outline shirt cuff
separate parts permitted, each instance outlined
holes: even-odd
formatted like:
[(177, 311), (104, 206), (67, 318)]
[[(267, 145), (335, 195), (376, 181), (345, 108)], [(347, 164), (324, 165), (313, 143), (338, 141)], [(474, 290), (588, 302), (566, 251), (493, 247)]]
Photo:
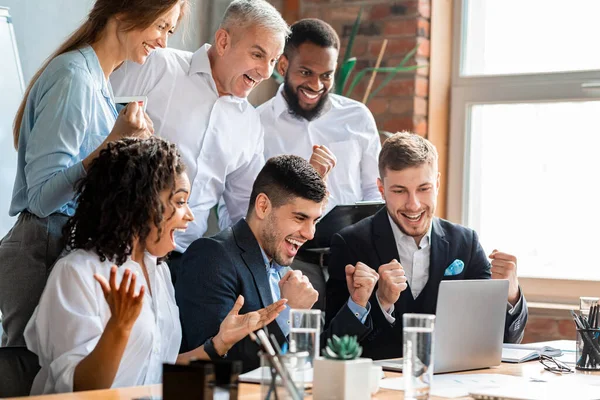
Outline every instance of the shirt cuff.
[(512, 316), (520, 314), (522, 309), (522, 303), (523, 295), (521, 290), (519, 287), (519, 292), (520, 294), (519, 299), (515, 305), (513, 307), (508, 301), (507, 304), (507, 310), (509, 315)]
[(395, 305), (394, 307), (393, 303), (389, 311), (387, 311), (383, 308), (381, 304), (377, 293), (376, 292), (376, 296), (378, 304), (383, 314), (386, 319), (390, 324), (394, 324), (395, 323), (395, 319), (392, 315), (395, 309)]
[(290, 329), (290, 307), (287, 305), (285, 305), (285, 309), (280, 313), (276, 319), (277, 323), (283, 334), (285, 338), (289, 335)]
[(352, 312), (360, 321), (360, 322), (364, 324), (369, 313), (371, 308), (370, 303), (367, 302), (367, 306), (366, 308), (359, 305), (354, 302), (350, 296), (347, 303), (349, 308)]

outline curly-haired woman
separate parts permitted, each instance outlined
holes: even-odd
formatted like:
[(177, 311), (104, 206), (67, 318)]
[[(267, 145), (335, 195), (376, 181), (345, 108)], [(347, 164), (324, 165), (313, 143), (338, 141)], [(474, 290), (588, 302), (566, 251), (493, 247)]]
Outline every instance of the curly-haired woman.
[(49, 393), (151, 384), (161, 382), (162, 362), (186, 361), (192, 358), (209, 359), (207, 351), (222, 355), (250, 332), (272, 321), (285, 306), (283, 300), (261, 310), (243, 315), (237, 315), (243, 304), (243, 297), (239, 298), (215, 337), (199, 348), (178, 356), (181, 339), (179, 316), (168, 267), (161, 259), (175, 248), (174, 230), (183, 229), (194, 219), (187, 203), (190, 190), (190, 183), (175, 146), (159, 138), (144, 139), (125, 139), (108, 145), (92, 163), (88, 173), (77, 185), (78, 208), (65, 226), (64, 234), (69, 254), (58, 260), (51, 273), (39, 304), (25, 330), (25, 337), (28, 348), (39, 356), (41, 369), (34, 382), (32, 393)]

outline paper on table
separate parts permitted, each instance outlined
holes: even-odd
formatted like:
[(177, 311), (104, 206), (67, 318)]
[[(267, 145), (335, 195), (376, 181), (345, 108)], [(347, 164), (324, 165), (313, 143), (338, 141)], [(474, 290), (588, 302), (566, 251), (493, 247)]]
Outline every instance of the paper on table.
[[(262, 376), (268, 376), (269, 372), (268, 367), (260, 367), (250, 371), (243, 374), (239, 375), (239, 382), (258, 383), (262, 383)], [(313, 368), (307, 368), (303, 370), (304, 374), (304, 385), (312, 385), (313, 377)], [(294, 371), (294, 374), (301, 372), (299, 371)], [(279, 376), (277, 379), (280, 380)]]
[(508, 344), (504, 344), (502, 350), (502, 362), (519, 363), (538, 359), (540, 354), (542, 354), (551, 357), (558, 357), (563, 354), (561, 350), (548, 346), (537, 347), (530, 345)]
[(547, 346), (562, 350), (564, 352), (576, 352), (576, 340), (554, 340), (556, 341), (551, 341), (531, 343), (525, 345), (525, 346), (540, 347)]
[(518, 385), (507, 387), (486, 388), (476, 389), (469, 394), (476, 399), (491, 399), (534, 400), (562, 400), (567, 399), (590, 400), (596, 400), (600, 399), (600, 395), (597, 387), (585, 384), (575, 385), (568, 385), (557, 381), (549, 383), (545, 382), (523, 382)]
[[(485, 388), (501, 387), (507, 385), (519, 384), (524, 381), (524, 378), (499, 374), (447, 374), (443, 375), (434, 375), (430, 394), (434, 396), (450, 398), (464, 397), (474, 390)], [(402, 376), (398, 378), (391, 378), (380, 380), (380, 388), (404, 391), (404, 381)]]

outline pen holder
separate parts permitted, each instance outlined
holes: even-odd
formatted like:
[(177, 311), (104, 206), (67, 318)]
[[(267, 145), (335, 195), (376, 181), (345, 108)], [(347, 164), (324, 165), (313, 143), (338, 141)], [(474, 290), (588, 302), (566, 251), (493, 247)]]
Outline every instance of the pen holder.
[(577, 328), (576, 357), (576, 369), (581, 370), (587, 370), (589, 371), (600, 370), (600, 328), (588, 329), (583, 329)]
[(226, 392), (229, 394), (228, 400), (238, 400), (238, 378), (242, 371), (242, 362), (238, 360), (234, 361), (230, 360), (213, 360), (209, 361), (205, 360), (194, 360), (188, 365), (195, 366), (200, 366), (210, 364), (214, 370), (215, 379), (214, 382), (210, 382), (214, 387), (215, 392), (219, 392), (223, 393)]
[[(260, 354), (261, 364), (261, 399), (268, 400), (279, 399), (277, 400), (292, 399), (283, 381), (272, 365), (272, 357), (261, 352)], [(305, 380), (305, 374), (312, 371), (306, 369), (306, 364), (308, 357), (308, 352), (301, 352), (297, 353), (289, 353), (278, 356), (281, 362), (289, 373), (298, 392), (303, 396)]]

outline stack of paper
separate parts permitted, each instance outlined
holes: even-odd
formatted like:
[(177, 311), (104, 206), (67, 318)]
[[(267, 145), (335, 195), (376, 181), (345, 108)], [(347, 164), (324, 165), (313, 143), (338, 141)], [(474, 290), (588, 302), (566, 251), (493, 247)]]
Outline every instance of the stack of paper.
[[(466, 397), (470, 395), (477, 399), (509, 399), (513, 400), (527, 399), (536, 400), (540, 399), (549, 400), (559, 399), (600, 400), (600, 376), (592, 376), (580, 374), (556, 375), (547, 376), (550, 379), (530, 378), (498, 374), (445, 374), (434, 376), (430, 392), (431, 396), (450, 398)], [(380, 388), (404, 391), (403, 377), (382, 379), (380, 383)]]
[(520, 363), (532, 360), (538, 359), (540, 355), (545, 355), (551, 357), (558, 357), (563, 354), (561, 350), (552, 347), (546, 346), (511, 344), (503, 344), (502, 355), (502, 362), (516, 363)]
[[(260, 367), (256, 369), (243, 374), (239, 375), (239, 381), (249, 383), (261, 383), (264, 376), (267, 383), (270, 379), (270, 369), (267, 367)], [(293, 371), (294, 374), (303, 374), (303, 381), (305, 385), (312, 385), (313, 377), (313, 368), (306, 368), (301, 371)], [(280, 381), (280, 376), (276, 378)]]

